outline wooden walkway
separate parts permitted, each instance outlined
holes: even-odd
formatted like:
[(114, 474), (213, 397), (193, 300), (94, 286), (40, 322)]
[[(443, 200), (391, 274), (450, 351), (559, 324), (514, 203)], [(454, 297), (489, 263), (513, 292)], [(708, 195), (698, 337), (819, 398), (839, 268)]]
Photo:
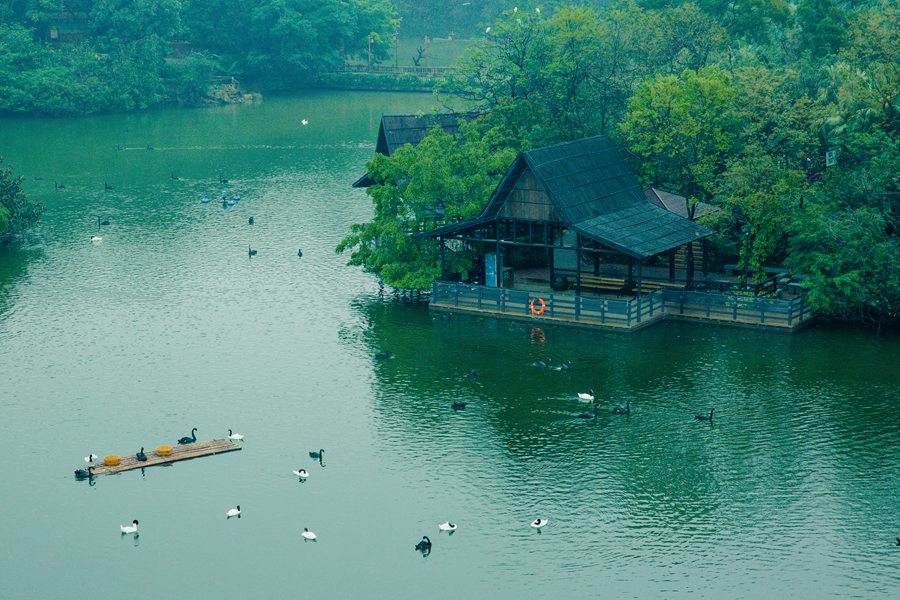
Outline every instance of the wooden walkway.
[(147, 461), (138, 461), (135, 453), (122, 456), (120, 464), (116, 466), (105, 466), (101, 460), (93, 465), (93, 476), (112, 474), (144, 467), (154, 466), (211, 455), (242, 450), (241, 445), (237, 444), (226, 438), (205, 441), (199, 441), (194, 443), (182, 445), (174, 445), (172, 456), (158, 456), (154, 449), (145, 449)]

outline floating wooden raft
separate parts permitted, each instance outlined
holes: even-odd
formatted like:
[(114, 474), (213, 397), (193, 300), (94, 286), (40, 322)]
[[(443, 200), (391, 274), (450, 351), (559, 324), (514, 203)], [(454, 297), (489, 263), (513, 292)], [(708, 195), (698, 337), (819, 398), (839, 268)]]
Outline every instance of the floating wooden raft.
[(123, 455), (119, 465), (113, 466), (105, 466), (101, 459), (93, 465), (93, 475), (100, 475), (113, 474), (134, 469), (164, 464), (232, 451), (241, 450), (241, 445), (237, 444), (226, 438), (204, 441), (200, 441), (183, 445), (173, 445), (173, 453), (168, 456), (161, 456), (157, 455), (154, 448), (145, 448), (146, 461), (138, 461), (135, 453), (128, 455)]

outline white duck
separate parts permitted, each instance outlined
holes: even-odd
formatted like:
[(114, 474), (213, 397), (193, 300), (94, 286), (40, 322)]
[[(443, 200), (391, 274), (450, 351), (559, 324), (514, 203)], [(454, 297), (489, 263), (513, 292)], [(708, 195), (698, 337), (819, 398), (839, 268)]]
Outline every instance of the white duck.
[(138, 534), (138, 520), (133, 520), (132, 525), (120, 525), (120, 529), (122, 534)]
[(308, 477), (309, 473), (304, 469), (298, 469), (300, 470), (295, 470), (291, 472), (296, 476), (304, 479)]
[(590, 402), (594, 401), (594, 390), (591, 388), (588, 393), (583, 393), (579, 392), (577, 395), (579, 400), (585, 402)]
[(241, 510), (239, 505), (237, 505), (236, 508), (229, 509), (226, 514), (227, 518), (235, 517), (237, 516), (239, 517), (241, 513)]
[(312, 541), (316, 541), (318, 539), (317, 538), (316, 534), (310, 531), (306, 528), (305, 527), (302, 533), (301, 532), (302, 537), (306, 540)]
[(229, 432), (228, 439), (230, 439), (236, 441), (242, 441), (245, 437), (241, 434), (239, 434), (233, 433), (232, 429), (228, 429), (228, 434)]
[(451, 532), (456, 530), (458, 526), (450, 521), (443, 523), (439, 524), (439, 530), (444, 531)]
[(546, 519), (538, 518), (531, 522), (530, 526), (535, 529), (539, 529), (547, 525), (549, 521)]

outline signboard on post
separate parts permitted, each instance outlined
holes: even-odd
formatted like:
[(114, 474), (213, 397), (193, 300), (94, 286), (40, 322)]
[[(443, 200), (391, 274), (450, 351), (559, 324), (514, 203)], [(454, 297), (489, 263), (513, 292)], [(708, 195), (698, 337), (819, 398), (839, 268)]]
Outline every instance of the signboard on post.
[(826, 167), (836, 166), (837, 160), (839, 149), (840, 148), (836, 146), (831, 146), (826, 152)]

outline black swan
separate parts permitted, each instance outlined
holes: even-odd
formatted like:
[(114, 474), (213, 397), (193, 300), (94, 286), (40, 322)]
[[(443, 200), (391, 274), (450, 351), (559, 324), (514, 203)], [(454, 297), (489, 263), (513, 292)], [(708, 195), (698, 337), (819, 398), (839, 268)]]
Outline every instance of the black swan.
[(178, 440), (178, 444), (188, 444), (193, 443), (197, 441), (196, 435), (197, 428), (193, 428), (191, 432), (191, 437), (186, 437), (188, 436), (183, 437)]

